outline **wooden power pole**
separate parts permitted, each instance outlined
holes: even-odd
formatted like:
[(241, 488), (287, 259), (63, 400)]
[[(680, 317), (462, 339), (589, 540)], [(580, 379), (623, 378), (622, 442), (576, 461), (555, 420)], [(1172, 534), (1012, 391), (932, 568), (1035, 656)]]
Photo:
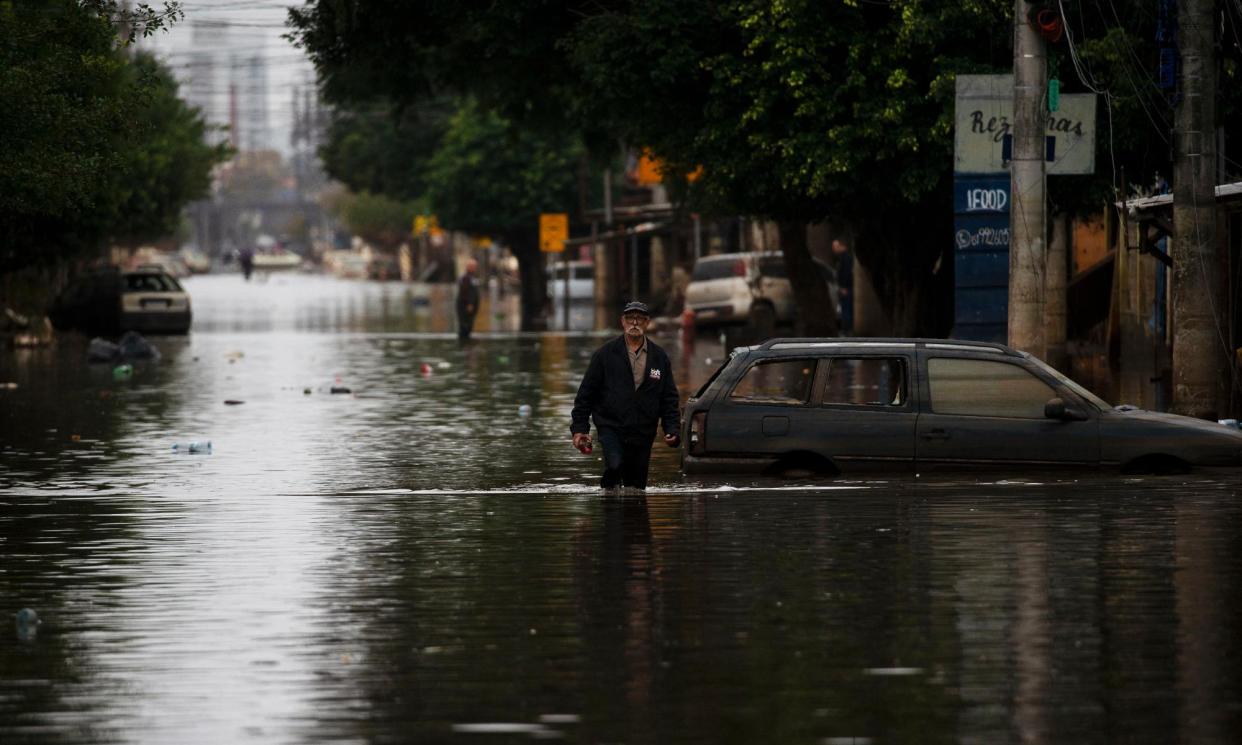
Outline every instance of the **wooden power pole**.
[(1213, 0), (1180, 0), (1178, 18), (1178, 36), (1181, 66), (1179, 99), (1175, 113), (1174, 209), (1173, 214), (1174, 240), (1172, 250), (1173, 412), (1190, 416), (1216, 419), (1228, 373), (1223, 320), (1225, 309), (1217, 246), (1215, 190), (1215, 126), (1216, 64), (1214, 48)]
[(1011, 195), (1008, 311), (1008, 341), (1010, 346), (1040, 357), (1045, 355), (1045, 332), (1044, 305), (1046, 256), (1045, 193), (1046, 82), (1047, 74), (1044, 41), (1028, 21), (1030, 3), (1026, 0), (1014, 0), (1014, 88), (1011, 175)]

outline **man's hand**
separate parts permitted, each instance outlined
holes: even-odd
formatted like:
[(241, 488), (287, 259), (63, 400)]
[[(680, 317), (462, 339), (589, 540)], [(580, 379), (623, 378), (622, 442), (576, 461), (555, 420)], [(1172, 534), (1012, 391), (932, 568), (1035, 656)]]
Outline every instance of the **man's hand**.
[(679, 435), (675, 434), (666, 434), (664, 437), (664, 441), (668, 447), (674, 448), (678, 447), (680, 443), (680, 439)]
[(573, 446), (577, 449), (581, 450), (592, 442), (589, 434), (581, 433), (575, 433), (573, 436)]

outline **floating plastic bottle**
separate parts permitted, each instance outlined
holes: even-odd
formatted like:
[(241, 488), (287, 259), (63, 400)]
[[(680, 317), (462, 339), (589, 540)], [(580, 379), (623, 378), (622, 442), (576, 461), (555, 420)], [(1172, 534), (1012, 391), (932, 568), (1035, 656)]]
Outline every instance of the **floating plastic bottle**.
[(37, 614), (33, 609), (27, 608), (21, 608), (15, 616), (16, 633), (19, 640), (24, 641), (30, 641), (34, 639), (37, 634), (38, 626), (42, 623)]
[(212, 453), (212, 443), (209, 441), (192, 441), (187, 443), (177, 443), (172, 445), (172, 451), (176, 453), (201, 454)]
[(519, 416), (525, 418), (531, 416), (532, 412), (532, 407), (528, 404), (523, 404), (519, 406), (518, 411)]
[(114, 367), (112, 372), (114, 380), (121, 381), (130, 379), (133, 375), (133, 367), (128, 364), (124, 364)]

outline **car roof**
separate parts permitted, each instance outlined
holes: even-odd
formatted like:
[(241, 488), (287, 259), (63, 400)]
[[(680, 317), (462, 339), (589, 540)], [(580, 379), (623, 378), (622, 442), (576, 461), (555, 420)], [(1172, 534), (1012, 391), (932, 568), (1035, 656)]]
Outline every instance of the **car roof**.
[(740, 259), (766, 257), (780, 257), (782, 254), (778, 250), (773, 252), (744, 252), (717, 254), (702, 256), (696, 259), (696, 263), (737, 260)]
[(997, 343), (952, 339), (924, 338), (840, 337), (810, 338), (779, 337), (768, 340), (758, 345), (741, 348), (737, 351), (826, 351), (831, 350), (846, 351), (913, 350), (917, 348), (951, 351), (963, 351), (989, 353), (1010, 357), (1028, 357), (1025, 353)]
[[(777, 251), (759, 252), (743, 252), (720, 254), (715, 254), (706, 256), (702, 256), (696, 259), (696, 264), (703, 263), (710, 263), (741, 260), (744, 259), (783, 259), (783, 253), (778, 250)], [(817, 263), (830, 267), (824, 260), (815, 256), (810, 257)]]

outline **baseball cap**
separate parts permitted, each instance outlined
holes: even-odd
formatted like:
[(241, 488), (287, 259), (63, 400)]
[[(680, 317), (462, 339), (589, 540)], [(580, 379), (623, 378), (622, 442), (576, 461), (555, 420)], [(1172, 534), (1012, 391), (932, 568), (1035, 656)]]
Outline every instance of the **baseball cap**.
[(622, 313), (623, 315), (627, 313), (640, 313), (648, 317), (651, 317), (651, 313), (649, 308), (645, 303), (638, 301), (631, 301), (624, 306)]

